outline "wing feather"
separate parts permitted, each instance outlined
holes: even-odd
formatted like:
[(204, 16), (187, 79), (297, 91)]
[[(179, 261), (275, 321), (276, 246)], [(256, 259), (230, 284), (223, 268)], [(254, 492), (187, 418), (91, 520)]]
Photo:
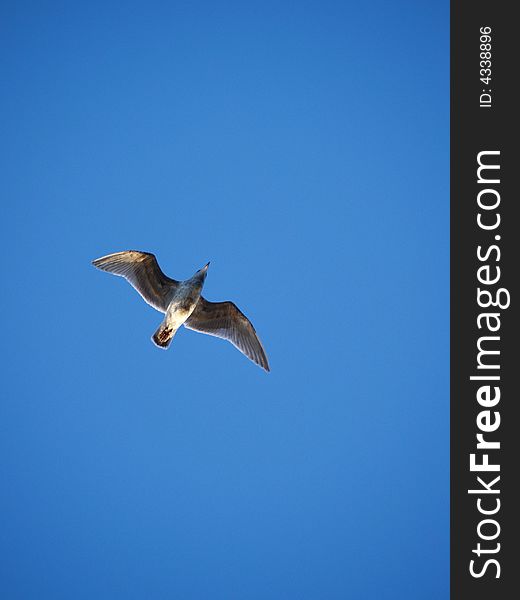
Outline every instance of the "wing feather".
[(216, 303), (207, 301), (201, 296), (194, 311), (184, 324), (187, 328), (224, 339), (230, 341), (233, 345), (254, 362), (268, 372), (270, 371), (269, 363), (264, 349), (251, 322), (237, 307), (234, 303), (228, 301)]
[(166, 276), (161, 270), (155, 256), (150, 253), (135, 251), (124, 251), (107, 255), (92, 261), (93, 265), (100, 269), (125, 278), (138, 292), (149, 305), (161, 312), (166, 312), (171, 297), (180, 282)]

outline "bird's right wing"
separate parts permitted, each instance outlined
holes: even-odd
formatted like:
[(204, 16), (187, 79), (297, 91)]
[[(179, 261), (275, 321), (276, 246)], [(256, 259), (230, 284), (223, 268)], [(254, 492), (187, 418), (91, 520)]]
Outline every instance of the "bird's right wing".
[(154, 255), (149, 253), (134, 251), (122, 251), (93, 260), (91, 264), (100, 269), (125, 278), (139, 293), (147, 303), (160, 312), (166, 312), (171, 296), (179, 282), (168, 277), (162, 272)]
[(228, 340), (237, 348), (250, 359), (265, 370), (270, 371), (267, 356), (252, 324), (242, 312), (231, 301), (215, 303), (207, 301), (201, 296), (194, 311), (189, 318), (185, 321), (184, 326), (190, 329)]

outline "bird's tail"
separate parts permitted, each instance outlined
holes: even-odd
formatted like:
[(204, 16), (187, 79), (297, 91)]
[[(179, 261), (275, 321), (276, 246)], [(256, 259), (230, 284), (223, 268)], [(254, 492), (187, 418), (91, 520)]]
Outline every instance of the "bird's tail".
[(164, 349), (168, 348), (178, 328), (173, 328), (170, 324), (169, 326), (164, 320), (152, 337), (152, 340), (155, 344), (157, 346)]

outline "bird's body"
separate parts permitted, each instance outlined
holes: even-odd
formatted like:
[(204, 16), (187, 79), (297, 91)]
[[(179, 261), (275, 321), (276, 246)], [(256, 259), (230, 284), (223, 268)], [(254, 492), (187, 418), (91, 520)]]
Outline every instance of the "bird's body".
[(184, 324), (194, 311), (200, 298), (203, 285), (207, 270), (207, 264), (202, 271), (195, 274), (195, 276), (188, 280), (180, 282), (177, 286), (172, 287), (172, 294), (165, 312), (165, 317), (152, 339), (157, 346), (164, 348), (168, 347), (179, 327)]
[(165, 349), (169, 346), (175, 334), (181, 325), (196, 331), (227, 339), (254, 362), (267, 371), (270, 370), (266, 354), (251, 323), (232, 302), (213, 303), (204, 299), (201, 294), (209, 264), (198, 271), (191, 278), (184, 281), (177, 281), (166, 276), (161, 270), (153, 254), (135, 251), (124, 251), (105, 256), (93, 261), (93, 265), (100, 269), (126, 278), (140, 294), (146, 302), (165, 315), (164, 319), (152, 338), (156, 345)]

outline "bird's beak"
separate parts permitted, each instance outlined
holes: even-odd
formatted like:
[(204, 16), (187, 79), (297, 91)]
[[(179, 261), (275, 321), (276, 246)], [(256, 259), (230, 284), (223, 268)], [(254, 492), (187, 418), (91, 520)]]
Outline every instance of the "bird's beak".
[(210, 262), (208, 262), (201, 270), (201, 271), (206, 272), (208, 269)]

